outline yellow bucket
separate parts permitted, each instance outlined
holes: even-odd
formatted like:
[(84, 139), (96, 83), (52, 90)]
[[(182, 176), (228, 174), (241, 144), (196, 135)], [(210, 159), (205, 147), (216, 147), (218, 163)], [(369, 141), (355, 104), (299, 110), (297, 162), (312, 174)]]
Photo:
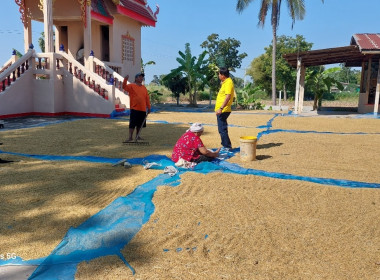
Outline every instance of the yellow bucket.
[(252, 161), (256, 160), (256, 151), (257, 137), (251, 136), (243, 136), (241, 137), (240, 138), (240, 157), (242, 161)]

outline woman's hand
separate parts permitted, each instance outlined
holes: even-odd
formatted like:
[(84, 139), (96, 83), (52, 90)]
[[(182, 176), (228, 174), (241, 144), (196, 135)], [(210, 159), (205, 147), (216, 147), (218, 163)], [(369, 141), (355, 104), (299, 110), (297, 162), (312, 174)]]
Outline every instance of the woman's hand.
[(200, 147), (199, 150), (202, 155), (209, 157), (215, 158), (219, 156), (219, 154), (220, 148), (219, 148), (214, 152), (210, 150), (209, 150), (205, 147)]

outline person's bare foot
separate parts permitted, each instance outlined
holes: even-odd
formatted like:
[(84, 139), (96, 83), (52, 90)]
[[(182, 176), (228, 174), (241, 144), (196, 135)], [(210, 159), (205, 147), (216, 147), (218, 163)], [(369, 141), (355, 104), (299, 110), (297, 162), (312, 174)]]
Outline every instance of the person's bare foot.
[(139, 136), (137, 139), (138, 140), (145, 140), (143, 138)]

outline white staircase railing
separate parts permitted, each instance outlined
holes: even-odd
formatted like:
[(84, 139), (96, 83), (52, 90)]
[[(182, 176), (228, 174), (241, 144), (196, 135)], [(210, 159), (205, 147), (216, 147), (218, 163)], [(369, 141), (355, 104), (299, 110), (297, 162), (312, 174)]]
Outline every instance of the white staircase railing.
[(27, 53), (20, 58), (16, 60), (12, 58), (5, 64), (6, 68), (3, 68), (1, 73), (0, 74), (0, 92), (1, 92), (5, 91), (7, 87), (11, 86), (11, 84), (17, 80), (23, 74), (31, 68), (33, 64), (33, 56), (36, 52), (34, 50), (30, 49)]
[(129, 96), (124, 93), (124, 88), (123, 90), (122, 85), (124, 78), (120, 74), (113, 69), (113, 68), (117, 67), (121, 68), (122, 66), (121, 64), (117, 66), (114, 62), (113, 65), (114, 67), (112, 68), (104, 62), (93, 56), (90, 56), (90, 68), (98, 75), (104, 79), (109, 83), (112, 82), (115, 88), (115, 93), (116, 103), (118, 102), (122, 104), (125, 107), (129, 108), (130, 105)]
[(73, 75), (95, 91), (104, 98), (115, 104), (115, 89), (113, 85), (109, 84), (95, 73), (87, 69), (81, 64), (72, 57), (65, 52), (61, 50), (57, 55), (57, 68), (61, 68), (61, 64), (70, 74), (74, 74)]
[(10, 59), (6, 62), (5, 62), (3, 66), (1, 66), (0, 71), (0, 73), (2, 73), (10, 66), (15, 62), (16, 62), (18, 58), (16, 54), (16, 51), (14, 51)]
[[(19, 84), (14, 90), (11, 89), (12, 85), (26, 72), (31, 79), (41, 80), (53, 80), (53, 86), (49, 83), (41, 81), (32, 85), (46, 88), (52, 86), (51, 90), (54, 92), (52, 96), (56, 96), (55, 90), (57, 89), (57, 101), (60, 97), (58, 92), (60, 87), (54, 88), (55, 83), (59, 84), (63, 77), (67, 77), (67, 75), (72, 75), (74, 79), (77, 79), (76, 83), (80, 82), (92, 90), (107, 101), (103, 109), (99, 108), (100, 115), (109, 110), (110, 106), (118, 111), (122, 111), (129, 106), (129, 96), (125, 94), (122, 89), (122, 85), (123, 77), (98, 59), (94, 59), (96, 64), (110, 72), (113, 80), (112, 84), (97, 73), (88, 69), (76, 60), (70, 55), (63, 51), (56, 53), (37, 53), (31, 48), (27, 53), (20, 58), (13, 57), (6, 63), (2, 73), (0, 73), (0, 96), (5, 91), (10, 90), (11, 95), (4, 96), (8, 103), (17, 104), (12, 101), (13, 92), (22, 87), (23, 83)], [(49, 101), (53, 106), (48, 108), (42, 107), (37, 109), (32, 107), (25, 106), (16, 113), (32, 112), (36, 110), (39, 112), (47, 112), (51, 113), (64, 111), (66, 110), (70, 112), (70, 109), (64, 109), (62, 103), (54, 103), (54, 97)], [(74, 112), (81, 112), (76, 110), (81, 110), (72, 103), (69, 108)], [(12, 114), (9, 110), (5, 110), (5, 106), (2, 111), (4, 115)], [(96, 112), (93, 110), (84, 108), (84, 112)], [(37, 97), (43, 100), (44, 96), (42, 94)], [(33, 91), (31, 86), (24, 88)], [(25, 79), (26, 82), (31, 82), (30, 79)], [(18, 98), (23, 95), (17, 94)], [(24, 95), (26, 98), (31, 95)]]
[(117, 72), (112, 68), (104, 62), (93, 56), (92, 55), (93, 61), (93, 66), (92, 70), (97, 74), (107, 81), (110, 81), (111, 78), (113, 78), (113, 83), (117, 89), (123, 91), (122, 87), (122, 83), (124, 78)]

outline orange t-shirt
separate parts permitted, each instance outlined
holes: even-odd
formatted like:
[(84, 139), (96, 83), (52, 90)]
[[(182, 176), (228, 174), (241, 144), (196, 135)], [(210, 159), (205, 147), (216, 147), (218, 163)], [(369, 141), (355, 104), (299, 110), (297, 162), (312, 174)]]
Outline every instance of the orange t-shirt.
[(129, 93), (130, 101), (130, 109), (132, 109), (140, 111), (146, 111), (147, 108), (151, 108), (148, 91), (144, 85), (138, 85), (134, 83), (131, 83), (124, 86), (124, 90), (125, 90)]

